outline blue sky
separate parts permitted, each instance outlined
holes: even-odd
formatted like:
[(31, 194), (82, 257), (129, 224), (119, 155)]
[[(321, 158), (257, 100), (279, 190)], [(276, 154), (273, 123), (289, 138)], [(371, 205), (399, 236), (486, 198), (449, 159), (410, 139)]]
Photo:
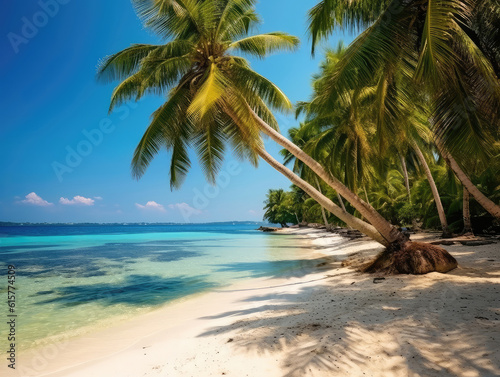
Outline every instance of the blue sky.
[[(163, 102), (161, 97), (148, 97), (120, 108), (108, 116), (107, 111), (114, 84), (105, 85), (95, 82), (95, 71), (99, 60), (134, 43), (161, 43), (156, 37), (143, 28), (130, 3), (123, 0), (88, 0), (84, 2), (73, 0), (34, 0), (19, 2), (4, 2), (1, 23), (1, 75), (2, 100), (0, 104), (0, 169), (2, 184), (0, 188), (0, 221), (43, 222), (196, 222), (262, 219), (262, 203), (269, 188), (289, 188), (290, 182), (263, 162), (256, 169), (247, 163), (239, 162), (229, 151), (217, 187), (208, 186), (193, 154), (193, 167), (181, 190), (170, 192), (168, 180), (168, 154), (162, 151), (140, 181), (133, 180), (130, 173), (130, 163), (133, 151), (148, 124), (150, 114)], [(302, 44), (298, 53), (274, 55), (263, 61), (252, 61), (253, 68), (276, 83), (294, 102), (307, 99), (310, 93), (310, 77), (316, 70), (322, 54), (313, 59), (310, 55), (310, 44), (306, 32), (306, 11), (316, 4), (315, 0), (292, 1), (264, 0), (256, 6), (263, 20), (259, 32), (285, 31), (301, 38)], [(293, 118), (276, 114), (283, 134), (298, 123)], [(348, 43), (353, 37), (336, 33), (327, 44), (334, 45), (341, 39)], [(267, 140), (266, 148), (278, 158), (279, 147)]]

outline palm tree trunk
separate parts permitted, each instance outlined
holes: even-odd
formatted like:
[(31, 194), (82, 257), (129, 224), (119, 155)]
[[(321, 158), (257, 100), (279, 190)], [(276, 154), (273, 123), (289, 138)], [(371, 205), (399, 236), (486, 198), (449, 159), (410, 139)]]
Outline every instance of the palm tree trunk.
[(257, 150), (257, 151), (263, 160), (285, 176), (294, 184), (299, 187), (335, 216), (354, 228), (365, 234), (385, 246), (389, 246), (389, 242), (379, 233), (375, 227), (344, 211), (338, 206), (311, 185), (302, 179), (285, 166), (273, 158), (268, 152), (261, 148)]
[(421, 164), (424, 169), (426, 176), (430, 186), (437, 209), (443, 233), (443, 237), (447, 237), (451, 235), (451, 233), (449, 230), (446, 217), (439, 194), (437, 187), (431, 173), (430, 169), (424, 156), (422, 152), (416, 143), (413, 143), (413, 147)]
[(341, 207), (345, 213), (346, 212), (347, 212), (342, 198), (340, 194), (337, 191), (337, 197), (341, 206)]
[[(329, 227), (328, 226), (328, 222), (324, 207), (320, 205), (323, 219), (324, 221), (325, 226)], [(316, 184), (318, 188), (318, 190), (322, 195), (322, 192), (320, 184), (316, 175), (315, 178)]]
[(436, 138), (436, 145), (442, 156), (453, 171), (462, 184), (467, 190), (482, 207), (493, 216), (498, 219), (500, 219), (500, 206), (496, 204), (488, 198), (476, 187), (454, 159)]
[(409, 181), (409, 177), (405, 159), (404, 156), (400, 154), (400, 157), (402, 168), (405, 181), (405, 185), (408, 195), (408, 199), (410, 204), (412, 204), (411, 194)]
[(365, 202), (343, 184), (339, 180), (332, 176), (316, 161), (293, 143), (271, 127), (265, 122), (250, 108), (249, 109), (262, 132), (269, 136), (276, 142), (283, 147), (308, 166), (313, 171), (326, 183), (352, 204), (377, 230), (383, 237), (387, 243), (406, 242), (406, 237), (395, 227), (391, 224), (383, 217), (371, 206)]
[[(340, 194), (337, 192), (336, 194), (341, 207), (344, 212), (348, 212), (347, 211), (345, 207), (344, 202)], [(348, 224), (348, 229), (352, 229)]]
[(366, 188), (366, 185), (363, 185), (363, 188), (365, 196), (366, 202), (370, 205), (371, 205), (369, 200)]
[(471, 225), (470, 209), (469, 205), (470, 201), (470, 195), (466, 188), (464, 186), (463, 188), (463, 215), (464, 227), (462, 233), (465, 234), (473, 234), (472, 223)]

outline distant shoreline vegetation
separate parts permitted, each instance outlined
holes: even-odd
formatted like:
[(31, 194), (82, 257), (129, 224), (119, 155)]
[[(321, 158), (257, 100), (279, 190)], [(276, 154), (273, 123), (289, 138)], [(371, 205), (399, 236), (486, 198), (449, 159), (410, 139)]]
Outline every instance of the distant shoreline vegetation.
[(226, 221), (224, 222), (212, 222), (190, 223), (180, 223), (170, 222), (162, 223), (156, 222), (150, 223), (146, 222), (128, 223), (130, 222), (116, 223), (87, 223), (83, 222), (81, 223), (49, 223), (45, 222), (43, 223), (21, 222), (0, 222), (0, 227), (5, 226), (153, 226), (164, 226), (173, 225), (177, 226), (202, 225), (230, 225), (234, 224), (243, 225), (272, 225), (268, 223), (260, 221)]

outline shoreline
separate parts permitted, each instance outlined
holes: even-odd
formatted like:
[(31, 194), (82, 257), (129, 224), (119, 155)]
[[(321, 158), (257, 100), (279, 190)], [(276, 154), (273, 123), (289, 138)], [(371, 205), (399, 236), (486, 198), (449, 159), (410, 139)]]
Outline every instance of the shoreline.
[[(454, 375), (458, 376), (500, 374), (499, 330), (500, 306), (496, 284), (500, 283), (500, 259), (497, 255), (499, 244), (470, 247), (461, 245), (444, 246), (459, 260), (459, 268), (447, 274), (432, 273), (420, 276), (389, 276), (376, 285), (372, 275), (360, 274), (340, 264), (349, 257), (369, 258), (382, 249), (374, 242), (361, 239), (350, 241), (338, 235), (311, 228), (296, 228), (279, 232), (284, 235), (291, 234), (310, 240), (310, 248), (318, 258), (317, 267), (300, 269), (287, 276), (253, 278), (167, 306), (107, 329), (56, 345), (48, 355), (39, 349), (38, 361), (35, 354), (18, 357), (19, 364), (29, 373), (12, 374), (22, 376), (147, 376), (207, 376), (212, 375), (257, 376), (350, 375), (396, 376), (405, 375)], [(437, 238), (432, 233), (411, 236), (418, 240)], [(453, 338), (460, 345), (455, 351), (449, 347)], [(463, 305), (475, 309), (469, 319)], [(39, 363), (37, 370), (28, 368)], [(461, 302), (463, 295), (468, 301)], [(464, 292), (472, 289), (476, 293)]]
[[(99, 360), (120, 351), (115, 349), (115, 341), (109, 341), (108, 346), (102, 345), (92, 350), (91, 343), (101, 334), (99, 338), (107, 337), (113, 339), (120, 338), (122, 334), (131, 333), (130, 328), (137, 329), (135, 336), (141, 338), (143, 330), (138, 322), (150, 318), (154, 319), (180, 311), (189, 311), (190, 307), (198, 303), (203, 303), (204, 296), (241, 289), (241, 290), (262, 289), (262, 285), (268, 280), (274, 280), (278, 278), (265, 276), (263, 277), (251, 277), (217, 288), (191, 294), (187, 296), (175, 299), (159, 307), (148, 309), (146, 312), (129, 316), (122, 315), (104, 319), (96, 326), (88, 325), (63, 333), (37, 340), (37, 344), (28, 348), (20, 350), (17, 363), (20, 367), (12, 375), (17, 376), (42, 376), (62, 373), (77, 366), (89, 363), (95, 360)], [(279, 274), (278, 279), (287, 280), (306, 271), (314, 271), (308, 262), (304, 266)], [(321, 259), (326, 256), (313, 250), (312, 254), (299, 256), (306, 261), (313, 261), (317, 259)], [(299, 232), (298, 234), (291, 233), (287, 235), (300, 237), (309, 250), (313, 239)], [(80, 360), (78, 355), (81, 348), (87, 348), (86, 356), (91, 360)], [(72, 366), (65, 361), (73, 358), (76, 362)], [(136, 341), (128, 343), (125, 349), (132, 345)], [(109, 352), (105, 349), (109, 346), (113, 350)], [(117, 321), (119, 323), (109, 325), (113, 321)], [(152, 331), (147, 326), (146, 331)], [(63, 359), (62, 363), (57, 359)]]
[[(18, 244), (24, 245), (28, 248), (46, 246), (48, 250), (38, 255), (52, 255), (51, 248), (60, 245), (76, 251), (75, 257), (68, 258), (66, 251), (54, 251), (54, 258), (49, 262), (33, 259), (23, 262), (22, 273), (28, 276), (23, 279), (22, 320), (22, 336), (16, 345), (18, 355), (34, 348), (84, 335), (113, 325), (179, 301), (191, 295), (226, 286), (241, 280), (261, 276), (272, 276), (301, 265), (308, 250), (304, 240), (293, 237), (288, 238), (270, 237), (254, 230), (255, 226), (248, 225), (235, 228), (227, 227), (207, 230), (197, 229), (196, 233), (168, 232), (142, 234), (136, 231), (123, 235), (97, 231), (95, 236), (87, 235), (82, 238), (73, 235), (59, 234), (55, 238), (31, 237), (30, 243), (19, 237), (12, 237), (9, 246), (16, 248)], [(18, 254), (6, 256), (12, 263), (19, 259)], [(135, 247), (138, 238), (145, 249)], [(107, 254), (95, 253), (103, 247)], [(107, 244), (113, 245), (108, 253)], [(155, 260), (170, 263), (154, 263)], [(227, 228), (230, 235), (223, 234)]]

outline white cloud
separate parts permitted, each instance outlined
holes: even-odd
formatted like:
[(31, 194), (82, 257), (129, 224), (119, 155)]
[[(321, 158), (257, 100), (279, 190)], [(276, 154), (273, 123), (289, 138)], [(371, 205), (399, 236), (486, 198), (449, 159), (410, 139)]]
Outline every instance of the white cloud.
[(176, 209), (180, 211), (181, 213), (186, 214), (186, 213), (193, 214), (200, 214), (203, 212), (200, 210), (196, 209), (192, 207), (188, 204), (184, 202), (180, 203), (170, 204), (168, 207), (171, 209)]
[(96, 200), (102, 200), (103, 198), (99, 196), (92, 197)]
[(154, 201), (149, 201), (144, 205), (140, 205), (142, 204), (135, 203), (135, 206), (140, 209), (149, 210), (154, 210), (158, 211), (165, 212), (165, 210), (164, 206)]
[(60, 198), (59, 203), (65, 205), (83, 205), (90, 206), (94, 205), (95, 200), (91, 199), (76, 195), (78, 196), (74, 196), (72, 200), (62, 197)]
[(26, 195), (24, 200), (21, 201), (21, 203), (39, 206), (50, 206), (54, 204), (52, 203), (47, 202), (49, 201), (44, 200), (34, 192), (29, 193), (31, 194)]

